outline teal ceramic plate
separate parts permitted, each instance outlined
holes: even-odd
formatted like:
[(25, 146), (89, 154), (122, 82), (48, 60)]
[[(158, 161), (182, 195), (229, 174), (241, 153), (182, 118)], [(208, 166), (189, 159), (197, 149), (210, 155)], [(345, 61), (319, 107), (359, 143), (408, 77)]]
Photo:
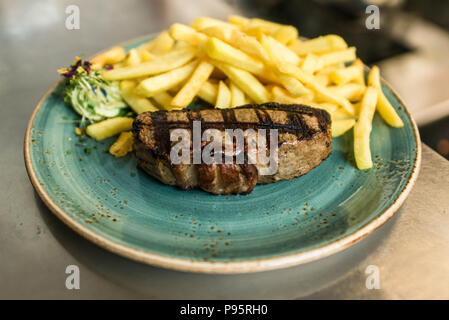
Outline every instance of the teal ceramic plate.
[[(371, 170), (359, 171), (354, 167), (352, 132), (333, 140), (331, 156), (305, 176), (292, 180), (257, 186), (250, 195), (216, 196), (199, 190), (183, 191), (160, 183), (136, 168), (136, 159), (132, 156), (116, 159), (106, 151), (114, 139), (98, 142), (88, 139), (87, 145), (80, 145), (78, 136), (74, 134), (75, 123), (69, 121), (80, 118), (60, 99), (57, 85), (42, 98), (31, 118), (25, 140), (25, 161), (30, 178), (36, 190), (48, 207), (64, 222), (81, 235), (106, 249), (135, 260), (162, 267), (195, 272), (218, 273), (235, 273), (260, 271), (286, 267), (314, 260), (342, 250), (374, 231), (395, 213), (407, 197), (418, 175), (421, 150), (417, 127), (404, 105), (394, 92), (386, 85), (382, 89), (406, 125), (399, 129), (388, 127), (377, 114), (374, 120), (371, 147), (375, 164)], [(129, 48), (139, 45), (144, 40), (134, 42)]]

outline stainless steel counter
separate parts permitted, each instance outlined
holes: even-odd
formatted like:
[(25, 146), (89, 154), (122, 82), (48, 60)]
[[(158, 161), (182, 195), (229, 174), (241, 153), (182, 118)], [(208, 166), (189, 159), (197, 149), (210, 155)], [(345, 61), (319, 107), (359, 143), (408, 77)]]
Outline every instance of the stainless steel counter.
[[(0, 298), (176, 298), (219, 298), (383, 298), (449, 298), (449, 163), (426, 146), (423, 151), (423, 166), (415, 188), (401, 210), (385, 225), (368, 237), (347, 250), (319, 261), (288, 269), (247, 275), (205, 275), (177, 272), (155, 268), (130, 261), (105, 251), (85, 240), (70, 230), (51, 214), (34, 191), (28, 180), (23, 161), (23, 137), (29, 117), (38, 100), (58, 77), (55, 70), (73, 59), (73, 55), (83, 53), (89, 55), (113, 44), (165, 28), (175, 21), (188, 22), (198, 15), (224, 17), (234, 10), (220, 2), (196, 0), (187, 6), (182, 0), (159, 1), (19, 1), (0, 1), (0, 103), (2, 113), (0, 119), (0, 177)], [(78, 4), (81, 15), (81, 29), (69, 31), (65, 27), (65, 7), (70, 4)], [(79, 265), (81, 277), (81, 290), (69, 290), (65, 288), (66, 266)], [(380, 290), (368, 290), (365, 285), (366, 278), (365, 269), (370, 265), (378, 266), (380, 273)]]

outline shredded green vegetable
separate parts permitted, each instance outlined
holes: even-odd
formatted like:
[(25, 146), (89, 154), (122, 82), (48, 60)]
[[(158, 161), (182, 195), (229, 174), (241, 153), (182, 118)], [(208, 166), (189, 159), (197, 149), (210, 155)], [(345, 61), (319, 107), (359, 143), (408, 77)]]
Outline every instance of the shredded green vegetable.
[(81, 58), (77, 58), (73, 64), (69, 68), (58, 70), (66, 79), (63, 85), (62, 93), (65, 101), (69, 103), (77, 113), (82, 116), (81, 127), (86, 120), (91, 122), (95, 122), (103, 120), (107, 118), (111, 118), (124, 115), (129, 111), (127, 105), (124, 101), (121, 96), (118, 82), (114, 81), (110, 81), (103, 79), (98, 71), (92, 70), (90, 62), (86, 61), (82, 62)]

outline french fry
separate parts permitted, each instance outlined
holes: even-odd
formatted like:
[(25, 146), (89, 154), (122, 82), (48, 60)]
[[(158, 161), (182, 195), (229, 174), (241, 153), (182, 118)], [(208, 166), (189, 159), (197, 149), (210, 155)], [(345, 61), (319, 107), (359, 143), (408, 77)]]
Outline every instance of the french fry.
[(137, 50), (138, 49), (131, 49), (128, 53), (127, 57), (124, 62), (124, 66), (133, 66), (137, 65), (141, 63), (141, 59), (140, 55)]
[(299, 52), (300, 48), (305, 41), (307, 41), (308, 40), (303, 40), (299, 38), (297, 38), (290, 42), (289, 46), (288, 44), (289, 49), (296, 53), (297, 55), (302, 56), (306, 56), (304, 55), (311, 53), (315, 53), (311, 51), (310, 52), (306, 52), (306, 51), (300, 54)]
[(267, 61), (269, 58), (268, 54), (266, 51), (257, 39), (249, 36), (242, 32), (238, 30), (233, 30), (231, 33), (231, 37), (230, 42), (239, 48), (247, 53), (258, 57), (263, 60)]
[(135, 81), (129, 80), (123, 80), (120, 84), (121, 95), (127, 104), (138, 114), (145, 112), (152, 111), (150, 112), (158, 111), (158, 109), (149, 99), (140, 96), (135, 93), (136, 84)]
[(196, 54), (197, 58), (202, 59), (207, 59), (208, 57), (206, 50), (206, 45), (207, 41), (209, 38), (206, 39), (206, 40), (202, 42), (197, 46), (197, 50)]
[(98, 141), (106, 139), (114, 136), (124, 131), (130, 131), (132, 128), (133, 118), (121, 117), (115, 117), (117, 118), (112, 118), (95, 123), (87, 126), (86, 131), (87, 134)]
[(323, 74), (329, 76), (330, 76), (331, 73), (338, 69), (336, 65), (332, 65), (330, 66), (322, 67), (321, 69), (316, 71), (314, 75), (316, 76), (317, 75)]
[(136, 89), (138, 94), (147, 97), (151, 97), (160, 92), (165, 91), (182, 82), (188, 79), (195, 69), (199, 61), (195, 60), (186, 65), (177, 69), (172, 70), (168, 72), (146, 79), (141, 82)]
[[(253, 73), (259, 77), (261, 81), (278, 83), (279, 79), (275, 75), (261, 60), (248, 55), (242, 51), (212, 36), (205, 44), (204, 49), (209, 57), (219, 61), (225, 62), (237, 67)], [(252, 39), (257, 43), (258, 40)], [(260, 48), (264, 51), (263, 47)]]
[(311, 54), (307, 54), (301, 65), (301, 69), (306, 72), (313, 74), (314, 72), (323, 68), (323, 62), (319, 57), (314, 54), (310, 53)]
[(133, 150), (133, 143), (134, 145), (133, 135), (131, 131), (126, 131), (128, 132), (122, 132), (116, 141), (111, 146), (108, 151), (117, 158), (125, 156), (125, 155)]
[[(332, 120), (332, 121), (337, 120), (354, 119), (354, 117), (352, 116), (348, 116), (348, 115), (345, 111), (340, 108), (337, 108), (337, 109), (331, 112), (330, 112)], [(358, 107), (357, 109), (359, 109)]]
[(142, 46), (138, 48), (137, 49), (137, 50), (140, 56), (141, 60), (141, 62), (147, 62), (152, 60), (156, 57), (155, 56)]
[(193, 73), (191, 77), (183, 87), (171, 101), (171, 105), (182, 109), (188, 106), (201, 88), (202, 86), (207, 80), (215, 67), (207, 61), (202, 61), (197, 67)]
[(328, 86), (328, 85), (330, 82), (329, 76), (323, 73), (318, 73), (314, 75), (317, 82), (318, 83), (322, 86), (324, 87)]
[(350, 115), (354, 115), (355, 113), (355, 109), (353, 105), (346, 98), (334, 93), (327, 88), (324, 87), (318, 84), (316, 85), (312, 83), (313, 88), (322, 99), (327, 102), (335, 103), (343, 107), (344, 110)]
[(304, 104), (311, 105), (312, 107), (311, 100), (303, 96), (301, 97), (295, 97), (291, 96), (287, 90), (278, 86), (275, 85), (271, 87), (271, 97), (274, 102), (277, 102), (283, 104)]
[[(342, 61), (339, 62), (327, 65), (326, 67), (332, 67), (335, 69), (333, 70), (338, 69), (342, 69), (346, 67), (346, 63)], [(352, 63), (353, 64), (355, 61), (352, 62)]]
[(309, 53), (322, 53), (334, 51), (344, 50), (348, 48), (347, 44), (340, 36), (334, 35), (327, 35), (316, 38), (304, 41), (298, 40), (293, 41), (289, 48), (295, 52), (295, 53), (301, 56), (305, 55)]
[(399, 116), (394, 109), (391, 104), (385, 96), (383, 92), (381, 93), (380, 94), (381, 90), (378, 90), (379, 96), (379, 100), (377, 106), (377, 110), (381, 116), (390, 126), (398, 128), (404, 126), (402, 119)]
[(337, 86), (331, 86), (327, 88), (331, 92), (347, 99), (350, 101), (359, 101), (364, 93), (365, 87), (359, 84), (355, 83), (348, 83), (343, 85)]
[(402, 127), (404, 126), (403, 122), (393, 107), (385, 96), (382, 90), (380, 79), (379, 69), (377, 66), (373, 66), (370, 71), (368, 77), (368, 84), (372, 86), (377, 90), (378, 94), (378, 98), (376, 108), (379, 113), (386, 123), (393, 127)]
[(266, 34), (271, 36), (278, 41), (283, 44), (287, 44), (289, 43), (298, 37), (298, 32), (296, 28), (288, 25), (284, 25), (277, 23), (257, 18), (252, 18), (247, 23), (242, 26), (242, 30), (248, 34), (251, 35), (257, 36), (261, 34)]
[(271, 37), (270, 36), (262, 35), (260, 41), (262, 45), (267, 52), (271, 59), (275, 61), (283, 61), (297, 66), (300, 62), (300, 58), (292, 51), (288, 47)]
[(247, 25), (254, 26), (258, 26), (267, 31), (264, 32), (272, 33), (270, 32), (274, 32), (281, 27), (284, 26), (284, 25), (276, 23), (271, 21), (265, 20), (258, 18), (251, 18)]
[(361, 104), (359, 116), (354, 128), (354, 155), (358, 169), (363, 170), (368, 169), (372, 167), (372, 161), (370, 147), (370, 135), (372, 127), (372, 122), (376, 107), (378, 93), (376, 88), (369, 86), (365, 91)]
[(245, 103), (245, 94), (231, 81), (229, 85), (230, 90), (231, 94), (231, 106), (232, 108), (246, 104)]
[(361, 68), (362, 70), (361, 74), (359, 74), (358, 78), (354, 79), (354, 82), (358, 83), (363, 86), (366, 87), (365, 78), (365, 66), (362, 61), (358, 58), (352, 63), (351, 67), (352, 66), (357, 66)]
[(315, 78), (324, 86), (325, 86), (329, 85), (331, 81), (330, 78), (330, 74), (336, 70), (338, 70), (338, 69), (335, 65), (331, 65), (331, 66), (324, 67), (319, 70), (316, 71), (314, 75)]
[[(370, 147), (370, 135), (374, 111), (378, 111), (387, 124), (396, 127), (404, 125), (399, 115), (387, 99), (383, 91), (378, 68), (373, 66), (368, 76), (368, 88), (365, 79), (365, 66), (356, 56), (356, 49), (350, 46), (339, 36), (331, 34), (308, 40), (301, 40), (295, 27), (255, 18), (248, 18), (236, 15), (228, 17), (228, 22), (208, 17), (198, 17), (189, 26), (176, 23), (153, 40), (129, 51), (127, 55), (122, 47), (116, 47), (92, 59), (93, 68), (103, 68), (105, 64), (113, 64), (115, 69), (101, 72), (106, 80), (119, 80), (122, 97), (136, 113), (160, 110), (176, 110), (186, 108), (196, 96), (217, 108), (232, 108), (242, 105), (272, 101), (285, 104), (303, 104), (326, 110), (332, 118), (332, 137), (339, 137), (354, 127), (354, 153), (358, 169), (366, 169), (372, 167)], [(132, 119), (114, 118), (88, 126), (86, 133), (97, 139), (103, 139), (130, 129)], [(124, 155), (132, 149), (132, 133), (123, 132), (109, 151), (117, 157)]]
[(363, 77), (363, 67), (358, 65), (352, 65), (348, 67), (341, 69), (335, 69), (329, 76), (331, 81), (338, 85), (341, 85), (347, 83), (351, 81), (360, 79), (360, 77)]
[(186, 48), (192, 47), (192, 45), (185, 41), (180, 40), (176, 40), (174, 45), (173, 48), (174, 50), (184, 48), (188, 47)]
[(280, 80), (281, 84), (294, 96), (301, 96), (306, 94), (310, 92), (307, 88), (305, 88), (303, 84), (295, 78), (289, 75), (278, 73), (277, 76)]
[(263, 60), (269, 60), (269, 57), (267, 53), (260, 43), (258, 42), (256, 38), (250, 36), (238, 30), (225, 28), (222, 28), (218, 26), (211, 26), (200, 31), (211, 37), (217, 38), (230, 44), (246, 53), (257, 57)]
[(298, 32), (296, 28), (292, 26), (282, 25), (282, 26), (272, 33), (273, 39), (274, 38), (281, 43), (285, 45), (287, 45), (293, 42), (298, 36)]
[(156, 94), (152, 97), (156, 102), (159, 105), (165, 110), (170, 110), (172, 109), (171, 102), (173, 98), (168, 92), (164, 91), (163, 91)]
[(165, 32), (160, 33), (153, 42), (153, 44), (150, 51), (154, 54), (158, 55), (169, 52), (173, 47), (174, 45), (174, 40), (167, 31), (163, 31)]
[(269, 35), (269, 30), (260, 26), (248, 25), (246, 25), (240, 29), (249, 36), (259, 39), (264, 35)]
[(350, 119), (333, 120), (332, 123), (331, 131), (332, 135), (333, 138), (338, 137), (342, 135), (352, 128), (355, 124), (356, 123), (355, 119), (348, 118)]
[(224, 72), (231, 81), (232, 81), (255, 102), (260, 104), (268, 101), (268, 93), (263, 85), (250, 73), (246, 71), (218, 61), (213, 61), (213, 64)]
[(201, 44), (202, 42), (206, 41), (208, 37), (202, 33), (201, 33), (190, 27), (182, 24), (176, 23), (170, 27), (169, 31), (172, 38), (179, 41), (184, 41), (190, 44), (190, 45), (197, 46)]
[[(330, 103), (319, 103), (319, 108), (327, 111), (331, 116), (335, 114), (337, 111), (339, 107), (338, 105)], [(347, 113), (346, 116), (347, 118)]]
[(210, 76), (211, 79), (218, 80), (224, 80), (226, 79), (226, 75), (219, 69), (215, 67), (211, 75)]
[(284, 96), (280, 95), (272, 98), (272, 101), (275, 102), (282, 104), (306, 104), (307, 101), (302, 98), (293, 97), (289, 96)]
[(143, 44), (138, 47), (139, 50), (144, 50), (151, 51), (152, 48), (154, 44), (154, 39), (151, 40)]
[(265, 88), (269, 94), (269, 96), (271, 92), (275, 86), (278, 86), (278, 84), (268, 84), (264, 86), (266, 87)]
[(356, 59), (356, 52), (355, 47), (351, 47), (349, 48), (344, 50), (327, 53), (323, 54), (319, 56), (322, 61), (323, 65), (323, 66), (327, 66), (339, 63), (343, 63), (353, 61)]
[(185, 64), (194, 58), (196, 52), (191, 48), (184, 48), (158, 56), (154, 60), (136, 65), (107, 71), (103, 71), (102, 75), (107, 80), (118, 80), (129, 79), (152, 75), (162, 73), (179, 67)]
[(206, 42), (205, 49), (209, 57), (216, 60), (227, 63), (231, 65), (256, 74), (262, 74), (265, 72), (266, 68), (263, 62), (254, 58), (224, 42), (216, 38), (212, 37)]
[(125, 59), (126, 55), (125, 51), (122, 47), (118, 46), (116, 46), (98, 55), (89, 61), (92, 63), (92, 68), (95, 69), (99, 69), (103, 68), (104, 65), (117, 63)]
[(289, 63), (282, 62), (278, 62), (275, 66), (279, 72), (283, 73), (288, 74), (294, 77), (302, 83), (309, 86), (328, 102), (336, 103), (344, 108), (350, 115), (354, 115), (355, 111), (351, 103), (345, 98), (333, 93), (323, 86), (311, 75), (303, 71), (298, 67)]
[(199, 31), (201, 31), (206, 28), (213, 27), (218, 27), (222, 29), (238, 29), (235, 25), (216, 19), (208, 17), (199, 17), (192, 22), (190, 26), (195, 29)]
[(217, 98), (215, 106), (215, 108), (224, 109), (229, 108), (231, 104), (231, 93), (229, 89), (223, 81), (220, 81), (218, 87), (218, 91)]
[(206, 81), (202, 86), (198, 92), (197, 95), (203, 100), (207, 102), (212, 105), (215, 105), (215, 103), (217, 99), (217, 94), (218, 90), (217, 85), (209, 81)]
[(245, 98), (244, 105), (250, 104), (254, 104), (254, 101), (246, 95), (245, 94)]
[(266, 66), (264, 73), (260, 74), (254, 74), (259, 81), (264, 84), (280, 84), (280, 80), (272, 70)]
[(230, 23), (239, 27), (243, 27), (244, 26), (250, 22), (250, 19), (247, 18), (242, 16), (234, 15), (230, 15), (228, 18), (228, 20)]
[(173, 95), (173, 96), (176, 95), (179, 90), (183, 87), (187, 79), (185, 81), (181, 81), (181, 82), (168, 89), (167, 92)]

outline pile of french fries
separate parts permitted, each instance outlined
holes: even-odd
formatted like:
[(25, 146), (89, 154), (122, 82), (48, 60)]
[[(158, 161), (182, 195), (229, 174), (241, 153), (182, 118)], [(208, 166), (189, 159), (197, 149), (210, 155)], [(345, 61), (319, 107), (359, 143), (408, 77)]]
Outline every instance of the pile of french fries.
[[(277, 102), (284, 104), (303, 104), (323, 109), (330, 113), (332, 120), (332, 136), (338, 137), (354, 127), (354, 153), (358, 169), (367, 169), (372, 167), (370, 144), (371, 123), (376, 109), (388, 124), (394, 127), (403, 127), (402, 121), (382, 92), (378, 67), (373, 67), (369, 73), (368, 83), (365, 82), (363, 63), (357, 58), (355, 48), (350, 46), (338, 35), (328, 35), (308, 40), (299, 39), (297, 28), (256, 18), (252, 19), (239, 16), (230, 16), (227, 22), (207, 17), (196, 18), (190, 26), (176, 23), (153, 40), (125, 53), (124, 48), (116, 47), (92, 59), (94, 68), (100, 69), (107, 65), (113, 65), (113, 70), (102, 70), (104, 79), (119, 81), (123, 98), (136, 113), (161, 110), (179, 110), (187, 107), (195, 98), (199, 98), (218, 108), (230, 108), (251, 103)], [(121, 145), (130, 146), (122, 141)]]

